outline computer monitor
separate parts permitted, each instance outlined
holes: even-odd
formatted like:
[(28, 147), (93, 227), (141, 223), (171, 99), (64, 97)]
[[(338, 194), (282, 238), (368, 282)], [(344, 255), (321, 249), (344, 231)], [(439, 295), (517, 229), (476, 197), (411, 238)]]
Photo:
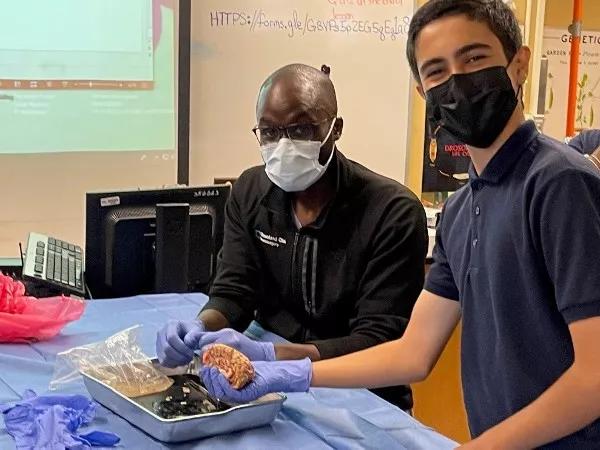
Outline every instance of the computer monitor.
[(231, 190), (230, 184), (199, 187), (182, 187), (141, 191), (109, 192), (86, 193), (85, 277), (91, 295), (95, 298), (112, 298), (151, 293), (155, 292), (156, 204), (189, 204), (190, 225), (188, 271), (188, 292), (207, 292), (216, 269), (216, 257), (222, 245), (224, 226), (224, 209)]

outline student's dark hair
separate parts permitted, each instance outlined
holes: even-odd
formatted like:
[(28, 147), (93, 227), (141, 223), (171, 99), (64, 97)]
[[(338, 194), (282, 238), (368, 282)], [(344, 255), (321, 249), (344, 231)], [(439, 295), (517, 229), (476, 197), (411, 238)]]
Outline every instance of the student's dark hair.
[(410, 23), (406, 52), (412, 73), (416, 80), (420, 80), (415, 53), (415, 47), (418, 36), (422, 29), (435, 20), (448, 16), (465, 14), (470, 20), (485, 23), (501, 42), (506, 57), (510, 62), (522, 44), (522, 37), (517, 19), (513, 11), (501, 0), (430, 0), (417, 10)]

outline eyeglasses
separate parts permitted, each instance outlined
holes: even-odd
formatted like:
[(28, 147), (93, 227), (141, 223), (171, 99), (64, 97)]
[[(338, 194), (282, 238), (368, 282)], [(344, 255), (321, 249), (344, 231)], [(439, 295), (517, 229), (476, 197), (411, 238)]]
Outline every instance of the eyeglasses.
[(260, 126), (254, 127), (252, 130), (256, 137), (260, 145), (264, 145), (277, 142), (285, 135), (292, 140), (309, 141), (314, 139), (318, 132), (318, 129), (321, 124), (332, 119), (328, 118), (315, 123), (295, 124), (277, 127), (267, 126), (262, 127)]

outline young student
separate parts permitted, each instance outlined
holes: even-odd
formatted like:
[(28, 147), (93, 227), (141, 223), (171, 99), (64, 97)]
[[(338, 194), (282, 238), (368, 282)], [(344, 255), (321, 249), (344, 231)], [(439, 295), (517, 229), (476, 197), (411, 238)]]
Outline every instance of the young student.
[(421, 92), (432, 112), (429, 119), (467, 144), (472, 162), (469, 184), (449, 198), (441, 215), (432, 267), (403, 338), (367, 350), (321, 362), (300, 361), (254, 362), (256, 379), (241, 391), (234, 390), (215, 368), (203, 368), (202, 376), (211, 393), (219, 398), (245, 402), (271, 391), (306, 391), (309, 386), (370, 387), (412, 383), (423, 380), (430, 372), (462, 316), (462, 381), (470, 428), (474, 438), (464, 449), (524, 449), (528, 448), (575, 449), (600, 448), (600, 274), (596, 269), (600, 247), (600, 177), (593, 166), (563, 144), (539, 134), (532, 122), (525, 122), (521, 94), (530, 61), (530, 50), (523, 46), (517, 20), (502, 0), (431, 0), (416, 12), (409, 29), (407, 56)]

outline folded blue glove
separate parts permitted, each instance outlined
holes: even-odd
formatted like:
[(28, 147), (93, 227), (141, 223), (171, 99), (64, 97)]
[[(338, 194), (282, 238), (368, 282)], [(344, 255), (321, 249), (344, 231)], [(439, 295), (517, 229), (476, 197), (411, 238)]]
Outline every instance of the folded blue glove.
[(205, 386), (211, 395), (215, 398), (229, 402), (238, 403), (245, 403), (253, 401), (271, 392), (308, 392), (312, 378), (312, 363), (308, 357), (302, 360), (290, 361), (276, 361), (272, 362), (262, 361), (253, 362), (255, 373), (254, 380), (242, 389), (235, 390), (217, 368), (204, 366), (200, 372)]
[(179, 321), (171, 320), (157, 333), (156, 348), (158, 360), (162, 366), (172, 368), (182, 366), (191, 362), (194, 356), (194, 351), (198, 346), (189, 346), (185, 344), (186, 340), (191, 343), (198, 342), (201, 334), (205, 331), (205, 327), (202, 321), (197, 320), (193, 321)]
[(187, 346), (196, 349), (203, 349), (210, 345), (218, 343), (227, 345), (236, 349), (247, 356), (251, 361), (274, 361), (276, 358), (274, 344), (270, 342), (261, 342), (253, 340), (243, 334), (231, 329), (223, 329), (216, 332), (206, 332), (185, 338), (184, 341)]
[(7, 431), (14, 439), (18, 450), (64, 450), (79, 450), (88, 449), (94, 446), (112, 447), (120, 442), (120, 438), (112, 433), (95, 431), (85, 434), (77, 434), (77, 430), (82, 426), (88, 425), (94, 419), (96, 404), (83, 395), (70, 395), (38, 396), (34, 391), (28, 390), (24, 392), (22, 400), (8, 404), (0, 405), (0, 410), (4, 416), (4, 420)]

